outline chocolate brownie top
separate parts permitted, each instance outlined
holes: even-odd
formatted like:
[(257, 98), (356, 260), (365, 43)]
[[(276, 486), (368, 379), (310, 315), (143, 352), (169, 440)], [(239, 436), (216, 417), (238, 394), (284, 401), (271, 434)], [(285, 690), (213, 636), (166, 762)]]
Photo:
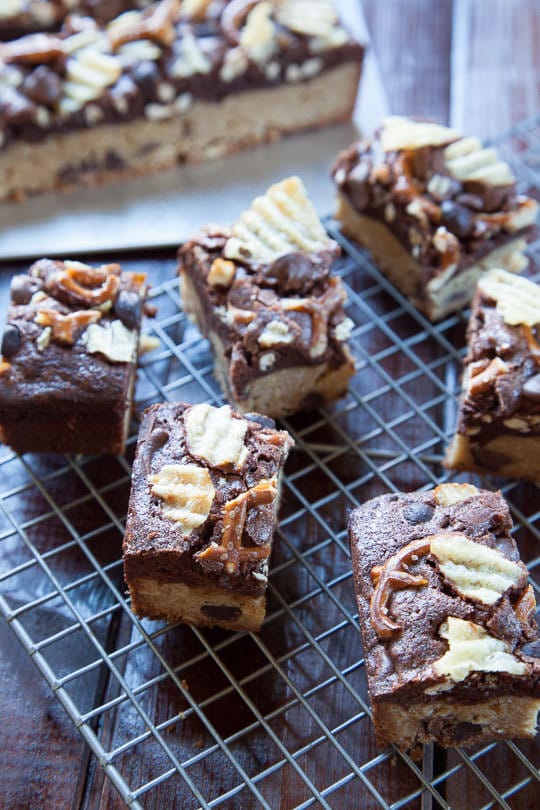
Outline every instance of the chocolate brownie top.
[(516, 430), (523, 435), (540, 433), (540, 287), (531, 281), (500, 270), (493, 270), (479, 281), (468, 328), (468, 353), (465, 359), (464, 397), (457, 432), (475, 431), (481, 425), (482, 442), (508, 430)]
[(92, 17), (68, 16), (60, 32), (32, 34), (0, 45), (0, 149), (15, 140), (40, 141), (52, 133), (90, 127), (103, 123), (120, 123), (138, 118), (160, 121), (185, 113), (195, 98), (216, 101), (233, 92), (310, 80), (324, 69), (349, 61), (361, 62), (364, 49), (352, 40), (331, 12), (306, 14), (302, 0), (286, 0), (279, 4), (234, 0), (229, 3), (194, 0), (187, 5), (177, 0), (162, 0), (146, 9), (126, 12), (104, 26)]
[(137, 355), (139, 329), (146, 290), (145, 274), (123, 272), (117, 263), (94, 268), (79, 262), (42, 260), (33, 263), (27, 274), (15, 275), (11, 283), (11, 300), (1, 346), (2, 358), (0, 365), (0, 401), (2, 408), (15, 407), (22, 412), (26, 402), (70, 410), (74, 406), (110, 407), (126, 394)]
[(382, 495), (352, 512), (349, 525), (355, 587), (358, 600), (370, 693), (373, 699), (405, 700), (412, 697), (425, 701), (449, 694), (460, 700), (478, 700), (483, 692), (496, 693), (540, 694), (540, 643), (534, 618), (535, 600), (515, 543), (509, 534), (512, 524), (508, 508), (500, 493), (479, 490), (468, 484), (443, 484), (431, 492)]
[(331, 274), (333, 264), (340, 254), (340, 247), (328, 237), (299, 179), (293, 176), (270, 188), (264, 197), (258, 198), (233, 228), (209, 227), (179, 249), (180, 269), (186, 272), (196, 289), (204, 309), (207, 331), (215, 331), (223, 342), (235, 391), (242, 392), (251, 378), (286, 367), (327, 363), (341, 365), (346, 359), (345, 343), (354, 324), (344, 313), (346, 293), (340, 279)]
[(277, 431), (272, 420), (255, 414), (244, 417), (227, 406), (215, 408), (205, 404), (198, 405), (174, 404), (154, 405), (146, 410), (142, 421), (132, 477), (132, 490), (123, 549), (126, 578), (151, 577), (163, 582), (179, 581), (194, 585), (203, 585), (211, 581), (222, 587), (257, 596), (264, 593), (275, 521), (280, 473), (293, 442), (287, 431)]
[(395, 116), (387, 119), (371, 138), (356, 143), (339, 155), (332, 169), (333, 178), (338, 188), (356, 211), (383, 221), (421, 266), (427, 282), (436, 275), (443, 279), (468, 266), (490, 251), (529, 229), (536, 221), (538, 206), (535, 201), (516, 193), (515, 179), (508, 165), (500, 160), (495, 149), (484, 148), (478, 138), (462, 136), (454, 130), (435, 124)]

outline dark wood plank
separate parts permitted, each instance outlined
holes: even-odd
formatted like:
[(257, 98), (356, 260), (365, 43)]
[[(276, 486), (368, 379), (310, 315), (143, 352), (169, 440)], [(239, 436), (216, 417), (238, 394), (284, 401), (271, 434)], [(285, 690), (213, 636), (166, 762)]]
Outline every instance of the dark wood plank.
[(450, 63), (452, 24), (452, 0), (384, 0), (364, 0), (364, 9), (373, 47), (382, 75), (392, 113), (432, 118), (444, 123), (448, 121), (450, 96)]
[(0, 796), (0, 809), (7, 810), (42, 807), (71, 808), (76, 797), (76, 788), (81, 766), (86, 767), (87, 758), (84, 744), (67, 716), (6, 624), (0, 620), (0, 680), (2, 684), (0, 738), (2, 785)]

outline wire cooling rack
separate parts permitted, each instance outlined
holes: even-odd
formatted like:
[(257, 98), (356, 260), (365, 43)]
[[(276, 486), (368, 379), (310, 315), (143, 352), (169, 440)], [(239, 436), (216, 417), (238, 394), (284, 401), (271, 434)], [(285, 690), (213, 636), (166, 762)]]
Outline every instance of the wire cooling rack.
[[(393, 748), (377, 750), (372, 732), (345, 525), (347, 510), (382, 492), (431, 487), (450, 478), (440, 464), (445, 443), (453, 430), (466, 318), (453, 316), (433, 326), (396, 292), (358, 248), (342, 238), (331, 221), (328, 230), (345, 248), (339, 270), (349, 291), (348, 314), (356, 324), (351, 339), (357, 370), (347, 397), (329, 409), (295, 417), (285, 424), (297, 441), (285, 475), (281, 518), (270, 571), (267, 618), (260, 634), (235, 634), (139, 620), (131, 613), (122, 578), (121, 547), (136, 426), (125, 457), (114, 459), (17, 455), (4, 447), (0, 452), (0, 610), (90, 748), (105, 773), (100, 807), (121, 806), (122, 800), (132, 808), (252, 807), (281, 808), (531, 808), (539, 798), (539, 745), (533, 742), (502, 742), (467, 752), (427, 746), (420, 764)], [(221, 401), (207, 345), (182, 313), (175, 278), (151, 291), (159, 315), (150, 328), (161, 345), (142, 359), (137, 394), (138, 411), (157, 400)], [(540, 585), (540, 504), (536, 485), (467, 477), (490, 488), (501, 486), (512, 508), (517, 539), (537, 593)], [(540, 192), (540, 119), (520, 125), (498, 142), (523, 185)], [(529, 247), (533, 276), (540, 267), (539, 241)]]

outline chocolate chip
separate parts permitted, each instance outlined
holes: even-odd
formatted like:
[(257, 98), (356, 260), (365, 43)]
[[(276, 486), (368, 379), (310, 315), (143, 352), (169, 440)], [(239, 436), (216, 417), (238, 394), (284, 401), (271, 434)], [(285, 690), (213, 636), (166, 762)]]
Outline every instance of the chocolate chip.
[(155, 94), (156, 87), (160, 77), (158, 69), (153, 61), (145, 60), (134, 67), (132, 74), (133, 79), (139, 88), (142, 94), (147, 100), (153, 98)]
[(275, 421), (271, 418), (261, 414), (253, 412), (245, 413), (245, 418), (251, 421), (257, 422), (261, 427), (274, 429), (276, 425)]
[(142, 313), (143, 302), (141, 296), (136, 292), (128, 290), (121, 290), (116, 299), (114, 306), (114, 311), (117, 316), (128, 329), (138, 329)]
[(526, 655), (531, 657), (540, 658), (540, 638), (534, 641), (523, 645), (519, 651), (521, 654)]
[(53, 71), (45, 65), (40, 65), (24, 78), (22, 86), (24, 93), (32, 100), (39, 104), (51, 107), (55, 105), (62, 96), (62, 82), (59, 76)]
[(275, 284), (281, 292), (299, 292), (304, 290), (308, 287), (312, 286), (312, 276), (316, 274), (318, 269), (307, 255), (300, 253), (292, 252), (279, 257), (264, 271), (265, 280), (270, 283)]
[(13, 356), (21, 346), (21, 333), (17, 326), (13, 324), (8, 324), (4, 332), (1, 345), (1, 352), (4, 358), (9, 358)]
[(474, 222), (472, 213), (469, 209), (451, 200), (445, 200), (441, 206), (441, 222), (443, 226), (460, 238), (466, 238), (472, 231)]
[(224, 621), (236, 619), (240, 616), (242, 612), (240, 608), (236, 606), (222, 605), (201, 605), (201, 612), (210, 618)]
[(355, 166), (348, 174), (346, 180), (346, 190), (353, 204), (358, 210), (362, 210), (368, 206), (370, 197), (369, 182), (369, 176), (371, 169), (371, 162), (367, 161), (362, 161)]
[(23, 305), (28, 303), (32, 297), (34, 293), (42, 288), (41, 282), (37, 279), (27, 275), (22, 274), (16, 275), (12, 278), (10, 287), (12, 302), (17, 305)]
[(406, 506), (403, 511), (404, 518), (410, 523), (414, 525), (427, 522), (433, 517), (434, 509), (427, 504), (419, 503), (414, 503)]
[(524, 396), (536, 402), (540, 402), (540, 372), (526, 381), (523, 386), (522, 392)]

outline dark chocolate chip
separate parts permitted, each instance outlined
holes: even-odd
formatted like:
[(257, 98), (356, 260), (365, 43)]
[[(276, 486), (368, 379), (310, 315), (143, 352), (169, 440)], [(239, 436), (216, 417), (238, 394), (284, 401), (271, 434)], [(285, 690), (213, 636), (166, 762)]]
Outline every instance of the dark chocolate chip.
[(264, 271), (265, 279), (270, 283), (275, 284), (283, 292), (299, 292), (311, 286), (312, 278), (317, 269), (314, 264), (307, 255), (300, 253), (292, 252), (279, 257)]
[(403, 511), (404, 518), (410, 523), (414, 525), (427, 522), (433, 517), (434, 509), (427, 504), (419, 503), (414, 503), (406, 506)]
[(457, 203), (451, 200), (444, 200), (441, 206), (441, 224), (445, 227), (459, 238), (466, 238), (472, 231), (474, 223), (472, 213), (468, 208)]
[(519, 651), (522, 654), (531, 657), (540, 658), (540, 638), (534, 641), (523, 645)]
[(267, 416), (258, 413), (252, 412), (244, 414), (245, 418), (251, 421), (257, 422), (261, 427), (274, 429), (276, 425), (275, 421), (271, 418)]
[(116, 299), (114, 306), (114, 311), (117, 316), (128, 329), (138, 329), (142, 313), (143, 302), (141, 296), (136, 292), (128, 290), (121, 290)]
[(145, 60), (135, 66), (132, 73), (132, 77), (145, 99), (150, 99), (154, 97), (156, 87), (160, 77), (158, 69), (153, 61)]
[(358, 210), (362, 210), (368, 206), (370, 198), (369, 180), (369, 176), (371, 169), (371, 163), (367, 161), (362, 161), (355, 166), (347, 176), (346, 181), (346, 190), (353, 204)]
[(21, 344), (21, 334), (19, 328), (13, 324), (8, 324), (4, 332), (1, 345), (1, 352), (4, 358), (10, 358), (17, 352)]
[(240, 608), (236, 606), (222, 605), (202, 605), (201, 612), (210, 618), (224, 621), (236, 619), (240, 616), (242, 612)]
[(526, 381), (523, 386), (522, 392), (524, 396), (536, 402), (540, 402), (540, 372)]
[(59, 76), (55, 72), (45, 65), (40, 65), (25, 77), (22, 86), (23, 91), (29, 98), (37, 103), (48, 107), (52, 107), (58, 102), (62, 95), (62, 82)]
[(42, 285), (41, 281), (28, 275), (20, 274), (21, 275), (16, 275), (12, 278), (10, 287), (12, 302), (17, 305), (23, 305), (29, 303), (34, 293), (41, 289)]

